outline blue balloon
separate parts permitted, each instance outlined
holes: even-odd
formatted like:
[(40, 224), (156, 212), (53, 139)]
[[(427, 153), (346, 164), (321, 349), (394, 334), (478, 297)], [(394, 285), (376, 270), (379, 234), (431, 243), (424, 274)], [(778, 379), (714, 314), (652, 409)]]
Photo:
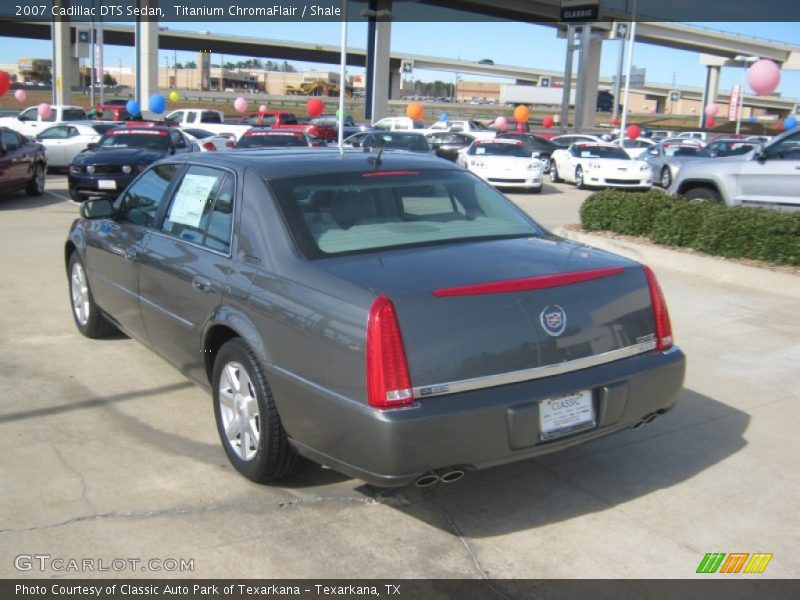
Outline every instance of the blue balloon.
[(439, 117), (439, 121), (441, 122), (445, 122), (448, 121), (448, 117), (447, 113), (441, 113)]
[(150, 111), (156, 114), (160, 114), (164, 112), (166, 107), (166, 99), (160, 94), (153, 94), (149, 99), (148, 103), (148, 107)]
[(749, 122), (751, 123), (755, 123), (757, 122), (757, 118), (755, 115), (751, 115), (749, 118)]
[(786, 130), (789, 130), (795, 128), (798, 124), (797, 118), (795, 116), (791, 115), (785, 119), (784, 124)]
[(134, 100), (129, 100), (126, 104), (126, 111), (132, 116), (138, 116), (140, 113), (140, 105), (138, 101)]

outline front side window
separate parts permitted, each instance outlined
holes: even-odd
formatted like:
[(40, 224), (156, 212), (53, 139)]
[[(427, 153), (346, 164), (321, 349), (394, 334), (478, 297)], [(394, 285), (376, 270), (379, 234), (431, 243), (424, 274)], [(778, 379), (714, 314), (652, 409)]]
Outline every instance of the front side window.
[(187, 171), (176, 190), (162, 226), (164, 232), (190, 242), (207, 246), (216, 250), (227, 252), (230, 246), (234, 188), (233, 177), (224, 171), (208, 167), (192, 166)]
[(150, 169), (134, 182), (121, 198), (120, 203), (119, 215), (122, 220), (139, 225), (150, 227), (155, 225), (159, 208), (170, 185), (177, 173), (178, 166), (173, 164), (163, 164)]
[(20, 120), (34, 120), (34, 121), (38, 119), (38, 109), (36, 107), (25, 110), (19, 115)]
[(2, 142), (3, 148), (7, 151), (14, 151), (19, 149), (20, 145), (19, 138), (14, 132), (10, 131), (2, 131)]
[(773, 144), (766, 149), (766, 154), (769, 159), (791, 160), (800, 160), (800, 133), (795, 133), (774, 144)]
[(55, 126), (47, 129), (40, 133), (38, 137), (42, 140), (63, 139), (69, 137), (68, 128), (63, 126)]
[(525, 217), (503, 196), (479, 178), (464, 171), (425, 171), (397, 170), (330, 174), (270, 181), (272, 189), (294, 239), (305, 256), (313, 259), (349, 253), (400, 248), (410, 246), (445, 244), (481, 240), (536, 236), (543, 233), (534, 223)]

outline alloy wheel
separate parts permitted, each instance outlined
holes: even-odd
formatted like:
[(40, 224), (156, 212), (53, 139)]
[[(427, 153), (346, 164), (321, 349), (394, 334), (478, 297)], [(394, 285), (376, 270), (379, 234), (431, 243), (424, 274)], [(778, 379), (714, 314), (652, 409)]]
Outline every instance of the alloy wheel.
[(244, 461), (249, 461), (254, 459), (258, 451), (261, 432), (261, 422), (259, 406), (254, 386), (246, 370), (242, 364), (237, 362), (230, 362), (224, 365), (219, 382), (219, 400), (220, 416), (227, 441), (237, 456)]

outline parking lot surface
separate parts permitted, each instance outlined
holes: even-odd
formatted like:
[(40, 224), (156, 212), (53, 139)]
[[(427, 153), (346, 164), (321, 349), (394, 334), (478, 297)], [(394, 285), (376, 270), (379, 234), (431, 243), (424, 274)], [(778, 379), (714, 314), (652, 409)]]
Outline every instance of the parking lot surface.
[[(797, 517), (800, 403), (800, 321), (795, 300), (769, 291), (660, 268), (658, 274), (670, 307), (676, 339), (689, 358), (686, 385), (676, 410), (648, 426), (547, 456), (468, 475), (457, 483), (383, 492), (306, 461), (294, 478), (275, 486), (258, 486), (232, 470), (217, 437), (210, 397), (150, 351), (123, 336), (93, 342), (77, 334), (70, 313), (62, 245), (78, 206), (66, 200), (66, 178), (50, 175), (45, 196), (31, 200), (22, 193), (0, 200), (0, 426), (0, 577), (92, 576), (93, 572), (18, 571), (16, 556), (41, 554), (68, 559), (194, 560), (190, 577), (691, 578), (706, 552), (767, 552), (775, 555), (762, 577), (800, 577), (800, 521)], [(512, 194), (513, 200), (548, 227), (577, 221), (577, 211), (586, 194), (568, 185), (546, 186), (541, 195)], [(176, 572), (143, 570), (141, 565), (101, 576), (176, 576)]]

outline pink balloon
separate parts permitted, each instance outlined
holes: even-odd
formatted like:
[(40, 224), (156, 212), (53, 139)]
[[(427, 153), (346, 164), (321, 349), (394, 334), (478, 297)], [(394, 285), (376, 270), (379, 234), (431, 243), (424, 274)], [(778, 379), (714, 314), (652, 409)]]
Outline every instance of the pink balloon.
[(242, 113), (246, 112), (248, 104), (246, 99), (242, 97), (237, 97), (234, 102), (234, 108), (238, 113)]
[(705, 115), (709, 117), (714, 117), (718, 114), (719, 110), (719, 106), (715, 103), (712, 102), (707, 104), (704, 110)]
[(762, 59), (752, 64), (747, 73), (747, 81), (752, 90), (759, 96), (764, 96), (772, 94), (778, 86), (781, 78), (780, 69), (777, 64), (770, 60), (766, 59)]
[(507, 118), (501, 116), (496, 118), (494, 123), (497, 128), (500, 129), (507, 127)]
[(258, 112), (262, 114), (267, 113), (268, 109), (267, 105), (260, 105)]
[(19, 89), (15, 91), (14, 96), (16, 100), (20, 102), (24, 102), (27, 96), (27, 94), (25, 90)]
[(52, 109), (49, 103), (42, 103), (38, 105), (37, 110), (38, 115), (43, 119), (46, 119), (52, 115)]

